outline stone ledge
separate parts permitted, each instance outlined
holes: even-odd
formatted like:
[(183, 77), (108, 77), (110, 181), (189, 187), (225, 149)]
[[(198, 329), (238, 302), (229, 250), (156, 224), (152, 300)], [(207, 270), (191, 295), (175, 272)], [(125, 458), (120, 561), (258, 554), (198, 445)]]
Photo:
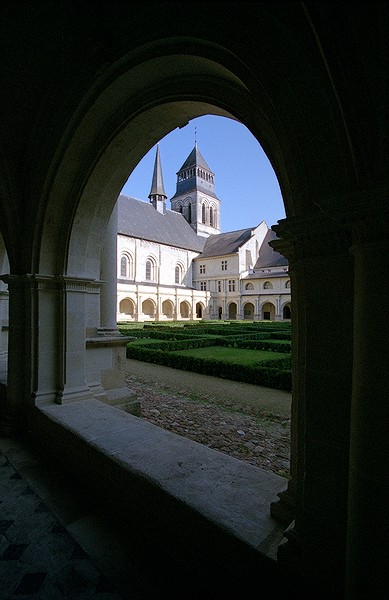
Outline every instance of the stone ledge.
[(276, 555), (276, 549), (283, 537), (283, 527), (270, 516), (270, 505), (286, 487), (285, 479), (165, 430), (95, 399), (63, 405), (51, 405), (36, 409), (33, 429), (38, 440), (45, 440), (48, 448), (85, 479), (89, 479), (96, 488), (110, 497), (113, 507), (118, 502), (122, 510), (139, 511), (139, 518), (145, 517), (167, 533), (172, 527), (184, 537), (196, 535), (199, 543), (204, 543), (210, 534), (210, 529), (238, 542), (273, 559)]

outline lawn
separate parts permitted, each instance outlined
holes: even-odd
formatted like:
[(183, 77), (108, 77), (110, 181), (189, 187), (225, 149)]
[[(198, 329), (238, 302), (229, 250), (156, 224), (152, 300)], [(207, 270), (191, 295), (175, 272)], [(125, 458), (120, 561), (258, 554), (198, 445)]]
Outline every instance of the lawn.
[(218, 346), (211, 346), (213, 347), (208, 347), (170, 352), (173, 354), (177, 354), (181, 356), (189, 356), (195, 358), (202, 358), (216, 360), (221, 360), (229, 363), (251, 365), (263, 361), (289, 357), (291, 355), (284, 353), (279, 353), (272, 351), (253, 350), (247, 349), (242, 349)]

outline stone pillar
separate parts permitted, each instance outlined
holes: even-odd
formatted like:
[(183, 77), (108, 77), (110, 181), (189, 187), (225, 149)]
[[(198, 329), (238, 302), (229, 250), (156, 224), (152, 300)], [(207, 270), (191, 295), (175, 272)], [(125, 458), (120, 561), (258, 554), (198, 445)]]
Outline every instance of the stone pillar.
[(24, 431), (28, 428), (29, 420), (29, 410), (32, 406), (31, 396), (34, 383), (32, 353), (37, 341), (37, 329), (34, 317), (35, 295), (35, 282), (33, 277), (25, 275), (4, 275), (1, 280), (8, 286), (9, 304), (9, 315), (8, 371), (6, 385), (1, 396), (0, 417), (0, 435), (14, 435)]
[(282, 501), (294, 508), (295, 524), (286, 534), (287, 542), (279, 546), (278, 561), (298, 572), (317, 590), (328, 590), (330, 597), (338, 597), (343, 593), (346, 544), (347, 500), (347, 484), (349, 441), (349, 421), (352, 372), (353, 284), (353, 266), (349, 250), (351, 243), (351, 226), (323, 215), (316, 217), (281, 221), (274, 229), (283, 242), (270, 245), (282, 253), (282, 243), (288, 242), (291, 267), (293, 383), (292, 418), (292, 480)]
[(99, 334), (106, 334), (108, 335), (119, 334), (117, 327), (117, 232), (118, 208), (116, 203), (107, 226), (103, 246), (101, 252), (101, 277), (102, 283), (100, 297), (100, 323)]
[[(92, 396), (107, 403), (115, 405), (137, 414), (139, 410), (139, 404), (134, 393), (126, 385), (125, 377), (126, 355), (126, 345), (131, 338), (122, 336), (117, 327), (117, 241), (118, 219), (118, 207), (115, 203), (106, 231), (100, 259), (101, 286), (100, 299), (100, 326), (97, 330), (97, 336), (89, 335), (84, 343), (86, 382)], [(87, 332), (94, 331), (89, 326)]]
[[(8, 291), (7, 286), (4, 282), (0, 280), (0, 368), (1, 370), (0, 381), (3, 381), (3, 369), (5, 369), (5, 376), (7, 371), (6, 365), (8, 350), (8, 329), (9, 325), (8, 318)], [(9, 263), (7, 254), (0, 238), (0, 262), (1, 274), (9, 274)]]
[(387, 205), (378, 213), (368, 216), (354, 226), (354, 244), (352, 250), (355, 268), (354, 353), (352, 404), (351, 417), (350, 470), (348, 514), (347, 563), (346, 568), (346, 600), (363, 600), (367, 598), (388, 598), (389, 532), (389, 483), (388, 472), (389, 450), (389, 404), (388, 400), (389, 334), (388, 304), (389, 298), (389, 217)]
[[(271, 515), (278, 521), (287, 527), (294, 521), (296, 514), (296, 491), (298, 471), (297, 467), (298, 449), (298, 418), (297, 401), (299, 388), (297, 368), (299, 355), (298, 350), (299, 338), (297, 334), (298, 330), (298, 317), (295, 316), (291, 324), (293, 350), (292, 355), (292, 394), (291, 417), (291, 440), (290, 463), (290, 478), (288, 482), (286, 490), (278, 494), (279, 500), (271, 504), (270, 511)], [(275, 250), (279, 252), (287, 258), (289, 262), (289, 269), (291, 280), (297, 277), (297, 265), (294, 259), (293, 247), (290, 243), (284, 240), (279, 240), (271, 244)], [(296, 289), (296, 293), (292, 295), (292, 301), (295, 305), (296, 315), (298, 314), (298, 289)], [(258, 311), (258, 318), (261, 319), (262, 310), (259, 297), (257, 301)]]
[[(100, 283), (95, 281), (72, 277), (64, 277), (59, 279), (60, 289), (57, 343), (58, 364), (56, 401), (61, 404), (90, 397), (93, 395), (87, 380), (86, 340), (87, 336), (96, 331), (99, 320), (99, 301)], [(45, 317), (42, 321), (46, 322), (46, 318), (49, 313), (51, 318), (47, 322), (49, 327), (54, 317), (48, 310), (55, 310), (51, 291), (46, 284), (42, 289), (40, 295), (40, 308)], [(53, 351), (54, 343), (54, 338), (50, 338), (48, 344), (40, 348), (40, 356)], [(50, 390), (49, 381), (44, 386), (41, 379), (37, 397), (44, 397), (46, 386)]]

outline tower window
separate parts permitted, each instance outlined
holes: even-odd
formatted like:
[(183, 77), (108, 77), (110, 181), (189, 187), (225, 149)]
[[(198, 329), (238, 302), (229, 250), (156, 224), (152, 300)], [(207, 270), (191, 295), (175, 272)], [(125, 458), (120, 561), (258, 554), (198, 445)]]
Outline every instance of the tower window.
[(206, 209), (205, 204), (202, 204), (202, 223), (205, 224), (206, 222)]

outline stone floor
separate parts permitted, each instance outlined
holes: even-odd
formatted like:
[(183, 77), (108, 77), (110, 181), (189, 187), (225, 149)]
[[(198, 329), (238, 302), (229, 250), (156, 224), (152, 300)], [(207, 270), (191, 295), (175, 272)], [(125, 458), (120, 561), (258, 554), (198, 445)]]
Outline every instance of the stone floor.
[(82, 600), (89, 598), (116, 600), (121, 598), (114, 586), (101, 572), (79, 544), (14, 466), (3, 449), (0, 455), (0, 598), (4, 600), (16, 598), (51, 600), (63, 597)]
[[(151, 545), (124, 528), (122, 518), (108, 507), (102, 507), (79, 482), (75, 482), (27, 440), (0, 438), (0, 600), (14, 600), (22, 598), (29, 600), (55, 600), (65, 598), (72, 600), (192, 600), (209, 600), (205, 592), (193, 596), (194, 585), (185, 577), (171, 577), (171, 569), (164, 557), (157, 554)], [(260, 399), (267, 411), (277, 401), (278, 413), (288, 416), (288, 397), (281, 392), (277, 397), (269, 399), (267, 390)], [(204, 383), (206, 393), (216, 397), (216, 392), (211, 390), (209, 378)], [(237, 586), (244, 594), (245, 584), (243, 579)], [(198, 393), (200, 384), (197, 376), (194, 384)], [(220, 599), (213, 592), (212, 600)], [(223, 399), (229, 394), (223, 390)], [(246, 399), (250, 391), (245, 389)], [(235, 593), (231, 598), (239, 600)], [(181, 400), (178, 393), (175, 400)], [(224, 593), (222, 600), (228, 600)]]
[(139, 540), (134, 540), (133, 552), (129, 554), (128, 544), (121, 541), (114, 518), (108, 522), (106, 514), (92, 498), (80, 487), (74, 487), (74, 481), (69, 481), (65, 475), (43, 459), (27, 442), (8, 438), (0, 438), (0, 600), (57, 600), (65, 598), (71, 600), (165, 600), (172, 597), (164, 588), (162, 580), (151, 576), (150, 564), (145, 557), (147, 549), (141, 547)]

